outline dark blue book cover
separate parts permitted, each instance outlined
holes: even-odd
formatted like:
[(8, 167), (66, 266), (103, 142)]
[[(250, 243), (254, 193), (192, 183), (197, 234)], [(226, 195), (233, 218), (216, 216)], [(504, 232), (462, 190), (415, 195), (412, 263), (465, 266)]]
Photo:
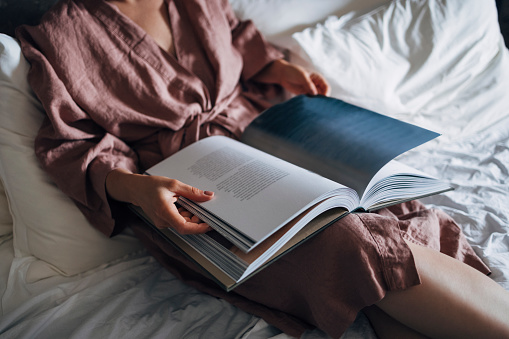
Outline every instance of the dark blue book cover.
[(361, 196), (372, 177), (386, 164), (399, 155), (411, 149), (437, 137), (438, 133), (350, 104), (334, 98), (319, 96), (312, 97), (301, 95), (267, 109), (248, 126), (242, 138), (243, 142), (266, 152), (354, 189)]

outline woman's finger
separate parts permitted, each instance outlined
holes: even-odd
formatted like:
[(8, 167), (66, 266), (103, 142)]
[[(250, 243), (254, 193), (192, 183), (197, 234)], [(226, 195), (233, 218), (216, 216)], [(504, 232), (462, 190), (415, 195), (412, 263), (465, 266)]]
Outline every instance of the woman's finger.
[(193, 215), (190, 220), (191, 222), (198, 223), (202, 223), (202, 221), (197, 216)]
[(193, 216), (194, 215), (190, 212), (185, 210), (181, 211), (178, 212), (185, 218), (187, 217), (188, 218), (192, 218)]
[(170, 187), (168, 187), (169, 190), (179, 196), (182, 196), (189, 199), (201, 202), (209, 200), (213, 197), (214, 193), (210, 191), (204, 191), (176, 180), (172, 180)]
[(167, 199), (165, 203), (159, 208), (157, 215), (159, 219), (161, 219), (160, 225), (164, 228), (170, 227), (174, 229), (181, 234), (195, 234), (204, 233), (210, 230), (209, 226), (207, 224), (194, 222), (192, 220), (193, 214), (189, 217), (184, 217), (179, 210), (172, 199)]
[(330, 94), (330, 87), (327, 81), (320, 74), (316, 73), (312, 73), (310, 76), (312, 80), (316, 86), (318, 94), (329, 96)]

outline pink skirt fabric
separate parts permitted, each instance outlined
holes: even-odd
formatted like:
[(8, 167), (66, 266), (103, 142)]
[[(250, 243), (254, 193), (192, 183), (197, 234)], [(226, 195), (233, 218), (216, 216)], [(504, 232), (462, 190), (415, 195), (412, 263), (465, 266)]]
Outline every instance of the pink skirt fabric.
[(381, 300), (387, 291), (401, 290), (421, 283), (412, 254), (404, 239), (436, 250), (458, 259), (486, 274), (491, 272), (477, 256), (466, 240), (457, 224), (446, 214), (438, 210), (427, 210), (420, 202), (412, 201), (373, 213), (351, 214), (330, 226), (239, 286), (231, 292), (226, 292), (203, 274), (201, 270), (146, 225), (136, 222), (132, 226), (137, 235), (161, 264), (185, 282), (201, 291), (223, 299), (244, 310), (258, 316), (292, 336), (300, 336), (306, 329), (317, 327), (336, 339), (351, 325), (360, 310)]

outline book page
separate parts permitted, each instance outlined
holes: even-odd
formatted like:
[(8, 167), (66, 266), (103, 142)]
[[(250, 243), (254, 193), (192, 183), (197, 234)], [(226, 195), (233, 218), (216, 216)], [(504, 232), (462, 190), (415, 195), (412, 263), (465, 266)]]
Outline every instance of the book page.
[(446, 191), (452, 189), (448, 184), (430, 175), (395, 160), (392, 160), (378, 171), (368, 185), (364, 194), (361, 199), (361, 206), (366, 210), (373, 210), (399, 202), (416, 199), (421, 197)]
[(212, 200), (198, 204), (244, 234), (255, 242), (262, 241), (305, 209), (328, 196), (330, 192), (339, 189), (346, 189), (343, 185), (339, 184), (229, 138), (220, 136), (214, 136), (199, 141), (187, 147), (148, 170), (147, 174), (165, 176), (176, 179), (203, 190), (213, 191), (216, 195)]
[(397, 156), (438, 136), (437, 133), (347, 103), (330, 97), (314, 96), (297, 96), (288, 101), (274, 106), (265, 111), (250, 124), (242, 136), (242, 141), (259, 149), (338, 182), (353, 189), (362, 197), (371, 178), (386, 164)]
[(424, 177), (435, 178), (417, 169), (413, 168), (398, 161), (392, 160), (380, 169), (372, 179), (367, 186), (366, 191), (369, 191), (375, 184), (383, 179), (394, 175), (401, 174), (409, 174)]

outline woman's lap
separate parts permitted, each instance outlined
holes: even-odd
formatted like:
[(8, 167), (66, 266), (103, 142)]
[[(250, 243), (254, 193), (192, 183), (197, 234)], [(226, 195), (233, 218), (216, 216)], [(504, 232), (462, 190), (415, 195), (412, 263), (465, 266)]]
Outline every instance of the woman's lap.
[(210, 279), (204, 276), (198, 267), (148, 227), (136, 222), (132, 227), (149, 250), (165, 267), (182, 280), (202, 291), (224, 299), (237, 306), (264, 319), (289, 334), (297, 336), (310, 326), (316, 326), (334, 337), (339, 337), (353, 321), (361, 309), (382, 299), (387, 291), (407, 288), (420, 282), (411, 251), (403, 239), (436, 249), (461, 260), (486, 273), (487, 269), (469, 246), (458, 227), (447, 215), (439, 211), (427, 210), (419, 202), (409, 202), (373, 213), (351, 214), (338, 221), (270, 265), (230, 292), (226, 292)]

